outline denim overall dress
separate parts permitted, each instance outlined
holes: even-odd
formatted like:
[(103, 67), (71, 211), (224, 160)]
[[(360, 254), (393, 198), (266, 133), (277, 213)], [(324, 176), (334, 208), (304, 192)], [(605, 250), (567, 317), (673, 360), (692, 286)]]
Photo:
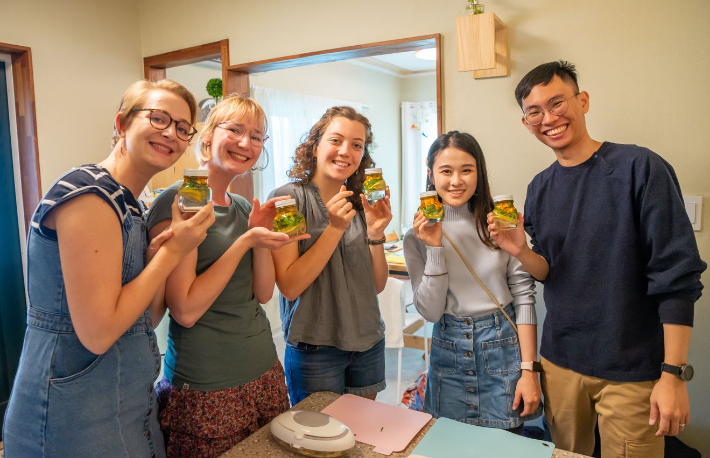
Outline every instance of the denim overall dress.
[[(3, 437), (6, 458), (147, 457), (163, 458), (165, 454), (163, 437), (159, 427), (154, 382), (159, 373), (160, 357), (148, 310), (103, 354), (96, 356), (83, 346), (75, 333), (69, 313), (56, 238), (43, 234), (34, 219), (28, 238), (28, 263), (27, 286), (30, 305), (27, 318), (28, 324), (19, 367), (6, 414)], [(122, 214), (123, 258), (122, 285), (130, 282), (143, 270), (147, 236), (144, 219), (127, 210)]]
[[(446, 314), (433, 326), (430, 365), (425, 396), (425, 411), (436, 418), (443, 417), (479, 426), (507, 429), (517, 428), (525, 421), (542, 416), (541, 405), (532, 415), (521, 418), (522, 405), (516, 410), (512, 409), (516, 385), (521, 375), (520, 369), (521, 353), (517, 334), (502, 312), (497, 311), (491, 314), (475, 318), (467, 317), (459, 318)], [(504, 309), (511, 319), (515, 322), (515, 309), (510, 303)]]

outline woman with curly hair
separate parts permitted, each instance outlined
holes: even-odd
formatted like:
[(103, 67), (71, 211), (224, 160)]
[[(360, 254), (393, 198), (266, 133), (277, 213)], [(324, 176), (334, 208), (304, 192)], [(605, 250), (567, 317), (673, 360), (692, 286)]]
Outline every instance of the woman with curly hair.
[(384, 361), (384, 325), (381, 319), (376, 296), (385, 288), (388, 272), (383, 248), (384, 232), (392, 217), (388, 189), (385, 198), (371, 206), (362, 193), (365, 169), (374, 166), (370, 153), (372, 134), (368, 119), (349, 107), (334, 107), (329, 109), (311, 129), (304, 141), (296, 149), (293, 167), (288, 174), (295, 181), (273, 191), (270, 197), (289, 195), (296, 199), (298, 210), (304, 215), (310, 238), (272, 252), (275, 265), (276, 282), (281, 293), (281, 314), (286, 342), (285, 369), (290, 398), (293, 405), (316, 391), (349, 393), (373, 399), (385, 386)]

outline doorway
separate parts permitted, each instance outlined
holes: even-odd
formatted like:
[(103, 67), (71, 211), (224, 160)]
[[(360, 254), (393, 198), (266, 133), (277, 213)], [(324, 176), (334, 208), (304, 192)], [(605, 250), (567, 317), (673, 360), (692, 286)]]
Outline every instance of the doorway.
[(14, 118), (14, 107), (11, 62), (10, 56), (0, 55), (0, 205), (8, 217), (0, 227), (0, 242), (5, 253), (0, 259), (0, 328), (0, 429), (1, 429), (13, 382), (18, 367), (25, 331), (26, 301), (23, 271), (24, 224), (21, 215), (22, 205), (18, 205), (18, 196), (21, 196), (21, 188), (15, 185), (19, 182), (19, 157), (13, 153), (13, 143), (11, 139), (16, 138), (16, 131), (12, 127)]

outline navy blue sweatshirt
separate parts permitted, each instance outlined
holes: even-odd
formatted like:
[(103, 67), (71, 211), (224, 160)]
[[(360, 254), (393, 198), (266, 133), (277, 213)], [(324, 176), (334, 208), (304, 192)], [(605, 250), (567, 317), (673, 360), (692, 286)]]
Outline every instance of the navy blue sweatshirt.
[(617, 381), (643, 381), (659, 379), (664, 355), (663, 323), (693, 326), (694, 302), (701, 296), (700, 274), (708, 267), (700, 258), (692, 228), (684, 207), (679, 183), (672, 166), (654, 152), (642, 147), (605, 142), (591, 158), (578, 166), (564, 167), (557, 162), (536, 176), (528, 187), (524, 216), (526, 231), (532, 239), (533, 250), (545, 258), (551, 267), (544, 283), (544, 296), (547, 313), (544, 324), (540, 354), (553, 363), (582, 374)]

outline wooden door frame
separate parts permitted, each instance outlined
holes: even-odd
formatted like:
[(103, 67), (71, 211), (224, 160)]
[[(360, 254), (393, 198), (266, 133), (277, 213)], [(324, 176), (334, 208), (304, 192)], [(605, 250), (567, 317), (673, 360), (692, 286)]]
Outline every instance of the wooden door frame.
[(13, 82), (13, 88), (7, 88), (14, 91), (15, 108), (20, 168), (24, 226), (27, 234), (31, 226), (31, 220), (33, 213), (39, 202), (41, 194), (41, 182), (39, 164), (39, 157), (35, 99), (31, 48), (12, 44), (0, 43), (0, 53), (11, 55)]
[(262, 72), (338, 61), (356, 58), (370, 57), (379, 55), (413, 51), (435, 47), (437, 51), (436, 64), (437, 123), (438, 135), (442, 134), (443, 125), (442, 92), (441, 34), (427, 35), (372, 43), (332, 49), (288, 56), (241, 64), (231, 65), (226, 68), (226, 75), (223, 79), (226, 93), (249, 94), (249, 74)]

